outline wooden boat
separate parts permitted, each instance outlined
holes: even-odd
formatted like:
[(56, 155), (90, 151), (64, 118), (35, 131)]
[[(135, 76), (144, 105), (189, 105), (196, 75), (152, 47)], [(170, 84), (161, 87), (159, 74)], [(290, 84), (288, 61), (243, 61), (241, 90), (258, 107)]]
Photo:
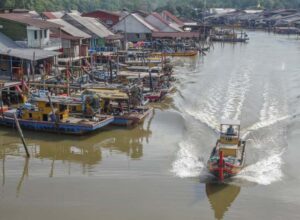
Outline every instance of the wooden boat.
[(131, 111), (127, 113), (122, 113), (124, 114), (120, 115), (119, 114), (114, 116), (114, 122), (112, 123), (113, 125), (126, 126), (130, 127), (142, 123), (148, 115), (149, 115), (153, 112), (153, 108), (151, 107), (140, 106), (133, 109), (131, 109)]
[[(248, 41), (249, 39), (249, 38), (247, 34), (248, 33), (242, 32), (239, 34), (235, 33), (233, 30), (229, 30), (226, 29), (224, 30), (215, 31), (217, 32), (215, 34), (211, 36), (211, 40), (215, 42), (228, 42), (235, 43), (239, 42), (243, 43)], [(239, 35), (241, 36), (238, 36)]]
[(114, 116), (114, 120), (111, 125), (124, 126), (134, 126), (142, 122), (146, 117), (152, 113), (153, 108), (144, 106), (140, 106), (142, 100), (138, 99), (139, 94), (134, 95), (134, 93), (138, 93), (138, 91), (130, 91), (131, 97), (126, 93), (119, 89), (107, 88), (95, 88), (91, 89), (87, 89), (83, 94), (95, 94), (99, 97), (100, 101), (101, 109), (105, 114), (110, 114)]
[(125, 64), (129, 66), (141, 66), (154, 67), (160, 65), (161, 65), (162, 62), (161, 59), (153, 59), (145, 58), (147, 59), (135, 60), (129, 60), (125, 61)]
[[(243, 167), (245, 162), (245, 150), (246, 142), (240, 139), (240, 121), (232, 121), (228, 120), (223, 122), (220, 126), (220, 137), (217, 141), (216, 145), (213, 149), (207, 164), (209, 171), (217, 177), (219, 181), (223, 181), (226, 178), (230, 177), (239, 173)], [(225, 128), (227, 129), (225, 132)]]
[(239, 38), (223, 37), (212, 37), (212, 39), (211, 37), (212, 41), (217, 42), (221, 42), (236, 43), (244, 43), (248, 41), (250, 39), (248, 38)]
[(198, 51), (196, 50), (192, 50), (190, 51), (171, 52), (162, 52), (152, 53), (151, 56), (156, 57), (166, 56), (177, 57), (192, 57), (197, 55), (198, 53)]
[(14, 113), (18, 118), (19, 123), (22, 128), (40, 131), (53, 132), (68, 134), (73, 134), (80, 135), (94, 131), (98, 130), (113, 122), (114, 118), (113, 116), (96, 114), (93, 117), (87, 118), (81, 116), (77, 117), (73, 117), (69, 115), (68, 103), (64, 103), (60, 100), (53, 100), (48, 101), (42, 98), (36, 98), (34, 103), (26, 103), (18, 109), (12, 109), (4, 112), (0, 117), (0, 125), (15, 127)]
[(144, 95), (145, 99), (147, 99), (151, 102), (155, 102), (159, 101), (163, 98), (163, 94), (161, 90), (157, 90), (159, 91), (148, 92)]

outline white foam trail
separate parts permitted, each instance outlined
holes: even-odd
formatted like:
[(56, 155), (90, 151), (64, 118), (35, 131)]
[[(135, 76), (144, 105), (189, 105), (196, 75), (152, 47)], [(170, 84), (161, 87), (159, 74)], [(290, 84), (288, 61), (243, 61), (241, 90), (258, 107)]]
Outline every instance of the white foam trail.
[(223, 109), (223, 115), (222, 119), (235, 119), (235, 120), (239, 119), (239, 118), (241, 114), (243, 105), (245, 100), (246, 94), (249, 88), (250, 82), (249, 70), (245, 69), (242, 73), (238, 72), (234, 74), (232, 74), (230, 79), (226, 97), (225, 105)]
[(259, 161), (256, 163), (249, 166), (248, 166), (241, 171), (235, 178), (247, 180), (248, 181), (257, 183), (263, 185), (268, 185), (274, 182), (279, 181), (282, 179), (283, 175), (281, 168), (281, 167), (283, 163), (282, 156), (283, 152), (271, 155), (264, 159)]
[(191, 177), (198, 177), (205, 166), (203, 162), (199, 160), (200, 159), (194, 155), (198, 155), (195, 151), (194, 147), (186, 142), (182, 142), (179, 144), (180, 148), (177, 153), (176, 160), (173, 162), (171, 171), (177, 176), (182, 178)]
[[(274, 130), (270, 129), (270, 136), (266, 137), (262, 140), (258, 141), (253, 137), (255, 151), (265, 150), (261, 153), (263, 157), (266, 153), (267, 154), (264, 158), (245, 168), (242, 171), (236, 178), (241, 178), (251, 182), (253, 182), (264, 185), (268, 185), (274, 182), (282, 180), (283, 174), (281, 169), (283, 162), (282, 155), (284, 151), (284, 146), (282, 145), (283, 137), (280, 137), (281, 141), (275, 140), (277, 136), (281, 136), (280, 131), (281, 133), (282, 129), (278, 124), (278, 128)], [(286, 112), (285, 105), (281, 105), (276, 97), (272, 97), (270, 92), (271, 90), (269, 83), (266, 83), (264, 87), (263, 97), (264, 103), (260, 112), (260, 117), (258, 122), (249, 127), (243, 136), (244, 140), (251, 132), (251, 131), (255, 131), (273, 126), (291, 117), (287, 115), (282, 114)], [(281, 149), (281, 152), (278, 150)]]
[(244, 132), (243, 138), (245, 138), (249, 135), (251, 131), (254, 131), (272, 126), (289, 118), (291, 117), (287, 115), (282, 115), (282, 114), (279, 107), (283, 107), (284, 109), (284, 106), (280, 106), (279, 102), (276, 98), (272, 97), (271, 98), (270, 90), (270, 86), (268, 82), (266, 85), (265, 83), (263, 95), (264, 103), (262, 108), (260, 112), (260, 120), (256, 123), (249, 127), (246, 132)]
[(215, 130), (219, 129), (219, 122), (217, 118), (216, 117), (217, 114), (220, 110), (220, 104), (219, 104), (222, 100), (222, 95), (219, 89), (212, 86), (209, 90), (205, 95), (206, 99), (202, 100), (201, 99), (196, 101), (195, 104), (197, 106), (191, 107), (187, 107), (183, 108), (185, 112), (186, 113), (191, 116), (198, 120), (202, 123)]
[(256, 131), (260, 129), (266, 128), (274, 125), (285, 120), (289, 119), (291, 116), (286, 115), (288, 116), (283, 116), (278, 118), (270, 119), (271, 120), (260, 121), (247, 128), (243, 133), (242, 139), (246, 139), (250, 132)]
[(207, 112), (199, 111), (195, 111), (187, 109), (186, 108), (186, 113), (187, 113), (193, 117), (209, 127), (214, 130), (218, 130), (219, 126), (219, 124), (217, 120), (216, 119), (213, 114)]

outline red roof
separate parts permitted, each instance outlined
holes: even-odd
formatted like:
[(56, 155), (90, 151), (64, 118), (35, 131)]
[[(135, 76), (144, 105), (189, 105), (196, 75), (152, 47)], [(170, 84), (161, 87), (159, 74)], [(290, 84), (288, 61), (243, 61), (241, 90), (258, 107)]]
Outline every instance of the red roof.
[(24, 24), (40, 28), (46, 29), (55, 28), (59, 28), (63, 26), (47, 21), (33, 18), (27, 15), (15, 13), (2, 13), (4, 14), (0, 14), (0, 18), (8, 20), (13, 21)]
[(109, 14), (111, 15), (120, 17), (121, 15), (119, 13), (110, 11), (97, 9), (98, 10), (87, 12), (88, 13), (83, 13), (82, 16), (86, 16), (85, 17), (95, 13), (97, 12)]
[(57, 17), (51, 12), (43, 12), (42, 15), (46, 17), (48, 19), (56, 19)]
[(74, 36), (73, 36), (63, 31), (54, 31), (52, 30), (50, 34), (50, 37), (55, 38), (59, 38), (67, 40), (79, 40), (82, 38)]
[(152, 35), (153, 38), (198, 38), (199, 36), (199, 32), (153, 32)]

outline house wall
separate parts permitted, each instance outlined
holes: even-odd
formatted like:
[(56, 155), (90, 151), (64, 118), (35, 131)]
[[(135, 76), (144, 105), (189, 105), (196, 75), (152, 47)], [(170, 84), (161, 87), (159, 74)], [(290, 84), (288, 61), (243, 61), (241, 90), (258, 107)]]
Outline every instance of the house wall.
[(78, 57), (80, 54), (80, 48), (79, 41), (74, 41), (63, 39), (62, 40), (63, 56), (66, 57)]
[(2, 33), (10, 38), (15, 41), (23, 41), (27, 40), (27, 34), (26, 25), (25, 25), (15, 22), (3, 19), (0, 18), (0, 25), (2, 26), (1, 31)]
[(0, 55), (0, 79), (9, 79), (11, 75), (11, 62), (10, 57), (6, 56)]
[(128, 33), (126, 34), (127, 38), (127, 41), (130, 42), (146, 41), (150, 41), (152, 37), (152, 34), (146, 33), (141, 34), (133, 33)]
[(45, 46), (49, 44), (50, 38), (49, 32), (50, 33), (48, 29), (42, 29), (30, 26), (27, 27), (28, 46), (28, 47), (35, 48), (40, 48)]
[(116, 31), (120, 31), (124, 32), (129, 33), (141, 34), (152, 33), (152, 31), (134, 18), (132, 15), (130, 15), (126, 17), (118, 23), (111, 28)]
[[(49, 34), (49, 30), (45, 30), (47, 31), (46, 36), (44, 36), (44, 29), (42, 29), (30, 26), (27, 26), (23, 24), (16, 22), (3, 19), (0, 19), (0, 23), (3, 27), (1, 30), (2, 33), (10, 38), (15, 41), (27, 41), (27, 45), (28, 47), (37, 48), (46, 46), (49, 42), (50, 37)], [(35, 36), (34, 31), (37, 31), (37, 39), (35, 39)], [(40, 34), (40, 30), (42, 30), (42, 37)]]

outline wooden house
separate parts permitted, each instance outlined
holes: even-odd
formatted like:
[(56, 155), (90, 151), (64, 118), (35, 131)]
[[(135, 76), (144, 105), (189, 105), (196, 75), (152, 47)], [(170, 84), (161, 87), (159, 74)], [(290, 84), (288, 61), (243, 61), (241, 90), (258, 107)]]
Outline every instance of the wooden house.
[(61, 57), (67, 58), (65, 57), (73, 58), (84, 57), (88, 56), (88, 52), (91, 36), (62, 19), (51, 19), (50, 21), (52, 22), (63, 26), (60, 32), (57, 32), (53, 31), (52, 35), (56, 37), (60, 37), (62, 40), (62, 53)]
[(19, 13), (2, 13), (0, 16), (0, 25), (4, 28), (2, 28), (1, 32), (15, 41), (16, 41), (24, 47), (33, 48), (41, 48), (49, 50), (56, 50), (61, 47), (61, 43), (60, 39), (50, 39), (50, 29), (55, 29), (59, 30), (62, 26), (54, 23), (49, 22), (44, 20), (33, 18), (29, 14)]
[(146, 21), (143, 17), (136, 13), (131, 13), (120, 20), (117, 24), (112, 27), (114, 31), (124, 33), (126, 42), (127, 41), (135, 42), (140, 41), (148, 41), (152, 39), (152, 33), (155, 32), (159, 31), (158, 29)]
[(59, 54), (59, 52), (45, 50), (33, 48), (22, 48), (15, 42), (11, 39), (0, 32), (0, 78), (8, 80), (20, 80), (26, 78), (34, 79), (34, 74), (43, 74), (47, 75), (52, 71), (52, 67), (56, 62), (56, 58)]
[(91, 36), (90, 45), (90, 49), (95, 50), (101, 47), (105, 46), (105, 39), (110, 37), (114, 35), (110, 30), (101, 23), (98, 19), (90, 17), (83, 17), (77, 12), (70, 12), (72, 13), (67, 13), (61, 18), (70, 24), (81, 30), (87, 34)]

